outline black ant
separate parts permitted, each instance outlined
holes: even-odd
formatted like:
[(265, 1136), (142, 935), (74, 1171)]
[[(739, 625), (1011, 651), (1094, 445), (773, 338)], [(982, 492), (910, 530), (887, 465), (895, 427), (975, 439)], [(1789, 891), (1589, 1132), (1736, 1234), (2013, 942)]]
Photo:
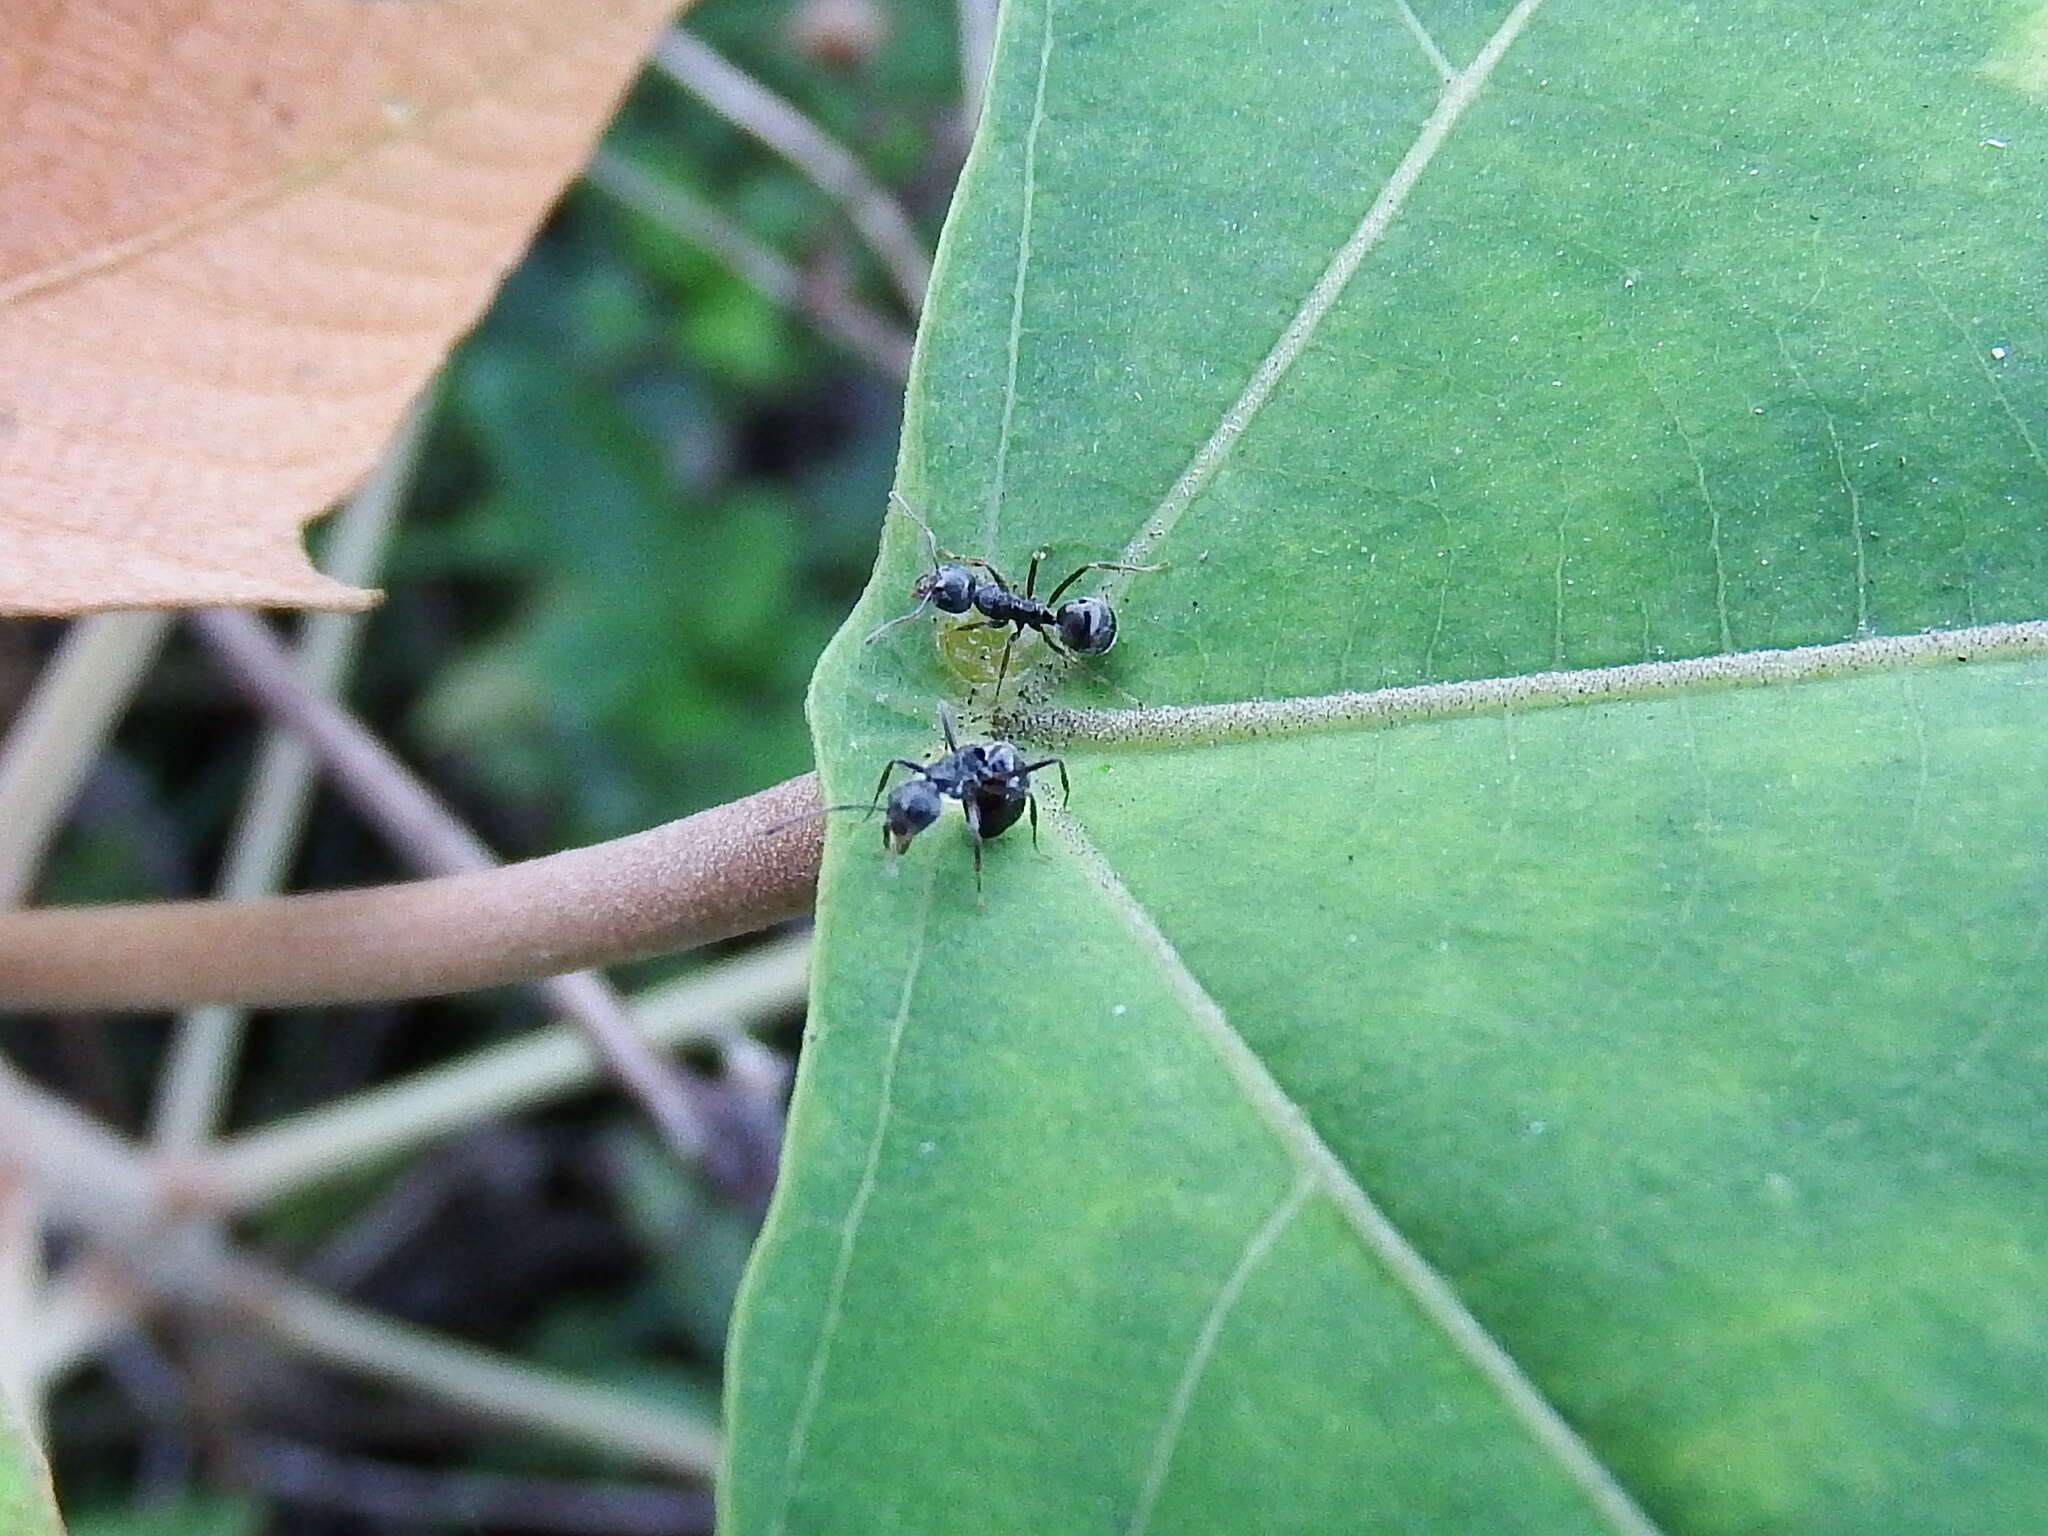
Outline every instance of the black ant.
[(1033, 553), (1022, 593), (1018, 593), (989, 561), (952, 554), (938, 546), (934, 532), (898, 493), (890, 491), (890, 502), (923, 531), (933, 566), (918, 577), (911, 590), (918, 607), (879, 626), (866, 637), (870, 644), (890, 629), (921, 616), (928, 606), (955, 616), (978, 610), (983, 618), (960, 629), (1014, 627), (1003, 649), (995, 686), (998, 701), (1013, 648), (1027, 629), (1036, 631), (1055, 654), (1104, 655), (1117, 638), (1117, 618), (1108, 600), (1096, 595), (1060, 602), (1061, 596), (1085, 573), (1098, 570), (1149, 573), (1164, 569), (1163, 565), (1137, 565), (1108, 561), (1086, 562), (1067, 575), (1043, 600), (1035, 596), (1036, 579), (1046, 550)]
[[(937, 821), (947, 797), (960, 801), (970, 835), (978, 902), (982, 888), (982, 845), (1009, 830), (1029, 810), (1034, 848), (1038, 838), (1038, 806), (1029, 775), (1047, 767), (1058, 767), (1064, 797), (1071, 791), (1064, 761), (1056, 756), (1026, 763), (1016, 745), (1006, 741), (959, 744), (952, 710), (942, 702), (937, 713), (947, 751), (927, 763), (898, 758), (885, 765), (870, 803), (833, 805), (796, 820), (806, 821), (837, 812), (860, 812), (871, 817), (883, 804), (883, 793), (896, 769), (908, 769), (912, 775), (888, 794), (882, 830), (883, 847), (892, 859), (907, 850), (914, 837)], [(793, 820), (768, 829), (769, 836), (797, 823)]]

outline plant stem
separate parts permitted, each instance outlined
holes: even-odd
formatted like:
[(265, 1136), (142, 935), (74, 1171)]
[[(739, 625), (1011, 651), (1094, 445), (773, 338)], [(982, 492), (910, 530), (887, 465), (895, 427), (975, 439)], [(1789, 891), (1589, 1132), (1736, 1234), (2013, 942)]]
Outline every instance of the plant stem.
[(614, 150), (601, 148), (585, 170), (585, 180), (682, 240), (703, 249), (764, 295), (808, 318), (819, 329), (883, 373), (899, 380), (907, 380), (912, 350), (912, 338), (902, 326), (836, 287), (812, 281), (794, 264), (736, 224), (720, 210), (644, 170)]
[[(223, 1141), (191, 1163), (178, 1179), (198, 1201), (225, 1209), (246, 1209), (328, 1177), (398, 1156), (425, 1142), (562, 1096), (587, 1085), (596, 1075), (589, 1053), (568, 1028), (557, 1026)], [(808, 937), (781, 940), (643, 995), (631, 1005), (635, 1024), (652, 1046), (667, 1047), (761, 1025), (802, 1002), (808, 962)]]
[(32, 1181), (0, 1166), (0, 1417), (10, 1411), (31, 1434), (41, 1439), (39, 1396), (36, 1390), (35, 1343), (43, 1277), (41, 1253), (42, 1231), (40, 1200)]
[(236, 902), (142, 903), (0, 914), (0, 1009), (150, 1009), (217, 1001), (259, 1006), (372, 1001), (443, 994), (555, 974), (571, 967), (622, 962), (751, 932), (806, 911), (814, 895), (821, 836), (808, 827), (766, 837), (767, 828), (816, 809), (815, 776), (806, 775), (752, 796), (627, 838), (484, 871), (388, 886)]
[(36, 688), (0, 745), (0, 908), (16, 905), (27, 895), (46, 851), (94, 761), (155, 656), (169, 625), (169, 614), (145, 611), (96, 614), (73, 622), (37, 682)]
[(912, 315), (921, 313), (930, 277), (930, 260), (906, 214), (854, 156), (813, 123), (791, 103), (774, 93), (695, 37), (678, 29), (669, 31), (654, 47), (651, 62), (721, 115), (779, 153), (841, 205), (848, 218), (890, 274)]
[(717, 1468), (721, 1439), (715, 1426), (697, 1415), (584, 1384), (340, 1303), (254, 1262), (225, 1254), (192, 1272), (192, 1300), (212, 1309), (223, 1306), (308, 1356), (462, 1406), (487, 1419), (512, 1424), (697, 1479), (709, 1479)]
[(995, 44), (998, 20), (996, 0), (957, 0), (958, 45), (962, 80), (963, 114), (968, 136), (973, 134), (981, 117)]
[[(315, 781), (315, 759), (296, 734), (274, 725), (265, 729), (218, 887), (223, 897), (244, 899), (273, 893), (282, 885), (302, 831)], [(153, 1119), (153, 1135), (161, 1147), (189, 1147), (207, 1139), (219, 1122), (247, 1019), (244, 1011), (231, 1007), (209, 1006), (189, 1011), (179, 1020), (160, 1079)], [(373, 585), (388, 538), (409, 489), (431, 409), (431, 387), (408, 412), (372, 474), (330, 521), (320, 563), (326, 574), (354, 588)], [(307, 685), (325, 695), (335, 695), (353, 659), (365, 623), (361, 613), (317, 611), (304, 617), (295, 656)]]
[[(489, 871), (496, 862), (489, 850), (382, 742), (341, 705), (310, 688), (273, 632), (253, 615), (229, 609), (194, 614), (193, 626), (240, 685), (271, 715), (296, 729), (358, 811), (422, 869), (440, 873)], [(549, 1002), (582, 1028), (592, 1048), (685, 1161), (698, 1161), (713, 1142), (701, 1087), (658, 1058), (634, 1032), (616, 994), (600, 975), (577, 970), (578, 961), (550, 960), (531, 973)], [(621, 915), (599, 903), (600, 921)], [(631, 839), (606, 846), (622, 850)]]

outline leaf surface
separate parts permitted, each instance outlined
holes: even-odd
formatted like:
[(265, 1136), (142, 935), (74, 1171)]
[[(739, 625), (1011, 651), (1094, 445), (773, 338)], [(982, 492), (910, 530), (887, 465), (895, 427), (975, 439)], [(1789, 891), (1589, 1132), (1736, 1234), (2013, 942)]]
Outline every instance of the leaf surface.
[(63, 1536), (51, 1490), (48, 1472), (38, 1447), (22, 1429), (12, 1404), (0, 1397), (0, 1528), (13, 1536)]
[(63, 614), (124, 607), (244, 604), (360, 607), (373, 595), (324, 580), (305, 559), (299, 529), (359, 479), (449, 345), (475, 318), (560, 187), (580, 163), (674, 0), (612, 0), (570, 8), (527, 0), (392, 4), (265, 0), (261, 5), (115, 0), (83, 5), (37, 0), (10, 17), (0, 49), (0, 183), (8, 187), (8, 216), (0, 230), (0, 613)]
[[(1067, 759), (1070, 809), (1048, 770), (1042, 857), (1022, 827), (989, 850), (985, 912), (952, 815), (890, 871), (871, 825), (845, 817), (827, 849), (814, 1003), (784, 1184), (741, 1302), (723, 1513), (734, 1532), (2027, 1532), (2048, 1498), (2048, 1263), (2043, 1048), (2048, 591), (2047, 89), (2038, 5), (1927, 3), (1790, 15), (1771, 4), (1142, 5), (1020, 0), (1008, 7), (989, 110), (943, 246), (909, 401), (900, 483), (946, 544), (1003, 566), (1164, 559), (1163, 573), (1111, 578), (1125, 637), (1092, 677), (1025, 648), (1000, 729)], [(923, 541), (894, 518), (873, 588), (819, 667), (811, 709), (829, 799), (862, 802), (887, 758), (932, 755), (934, 700), (966, 700), (972, 644), (923, 620), (865, 647), (865, 632), (906, 608)]]

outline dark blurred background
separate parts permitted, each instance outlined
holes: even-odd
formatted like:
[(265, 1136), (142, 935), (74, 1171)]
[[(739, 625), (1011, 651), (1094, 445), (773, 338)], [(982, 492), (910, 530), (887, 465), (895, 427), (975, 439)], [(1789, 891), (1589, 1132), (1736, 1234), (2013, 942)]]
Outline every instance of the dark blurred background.
[[(672, 78), (649, 69), (608, 133), (604, 154), (638, 186), (678, 193), (673, 205), (585, 180), (570, 187), (484, 321), (451, 357), (346, 699), (506, 859), (612, 838), (769, 785), (810, 765), (802, 696), (816, 656), (857, 595), (871, 561), (896, 447), (910, 307), (831, 194)], [(759, 1202), (710, 1185), (671, 1154), (624, 1098), (608, 1085), (543, 1113), (470, 1131), (414, 1159), (260, 1212), (237, 1229), (249, 1249), (383, 1312), (544, 1365), (679, 1401), (716, 1402), (725, 1327)], [(708, 1494), (259, 1349), (210, 1348), (212, 1321), (165, 1316), (108, 1349), (51, 1402), (50, 1445), (68, 1517), (82, 1536), (347, 1536), (424, 1531), (677, 1531), (708, 1529)], [(707, 0), (686, 17), (690, 32), (784, 98), (855, 156), (906, 212), (928, 254), (968, 141), (963, 45), (988, 8), (942, 0)], [(176, 628), (48, 859), (35, 899), (80, 903), (209, 893), (246, 782), (260, 722), (189, 635)], [(229, 1126), (252, 1125), (460, 1055), (545, 1020), (531, 992), (511, 989), (448, 1001), (262, 1015), (239, 1068)], [(165, 1020), (72, 1017), (0, 1023), (0, 1044), (23, 1071), (126, 1132), (142, 1133), (169, 1029)], [(360, 819), (323, 790), (293, 869), (292, 889), (361, 885), (408, 874)], [(61, 627), (0, 624), (0, 724), (19, 707)], [(719, 960), (715, 953), (629, 967), (613, 977), (626, 991)], [(733, 231), (795, 269), (742, 274)], [(801, 1022), (793, 1015), (764, 1040), (787, 1072)], [(829, 317), (852, 306), (866, 342)]]

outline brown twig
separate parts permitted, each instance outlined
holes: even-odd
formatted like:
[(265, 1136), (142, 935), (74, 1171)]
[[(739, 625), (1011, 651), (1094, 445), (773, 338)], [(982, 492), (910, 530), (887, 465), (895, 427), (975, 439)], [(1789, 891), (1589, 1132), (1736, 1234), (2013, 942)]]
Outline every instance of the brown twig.
[[(356, 809), (421, 869), (435, 873), (488, 870), (496, 861), (486, 846), (350, 712), (306, 682), (285, 646), (261, 620), (241, 610), (213, 610), (192, 615), (193, 627), (242, 689), (274, 719), (288, 724), (300, 734)], [(665, 1063), (636, 1033), (616, 993), (600, 975), (576, 968), (591, 962), (565, 959), (530, 973), (551, 1004), (582, 1029), (595, 1052), (684, 1158), (695, 1161), (707, 1156), (719, 1141), (711, 1090)], [(720, 870), (701, 872), (714, 884)], [(727, 926), (717, 937), (746, 930)], [(628, 917), (614, 908), (604, 915)]]
[(572, 967), (611, 964), (751, 932), (807, 910), (814, 896), (822, 834), (801, 826), (767, 838), (766, 829), (817, 809), (816, 778), (808, 774), (754, 795), (627, 838), (483, 871), (398, 885), (239, 902), (142, 903), (0, 914), (0, 1009), (157, 1008), (213, 1002), (282, 1006), (431, 996), (555, 974)]

